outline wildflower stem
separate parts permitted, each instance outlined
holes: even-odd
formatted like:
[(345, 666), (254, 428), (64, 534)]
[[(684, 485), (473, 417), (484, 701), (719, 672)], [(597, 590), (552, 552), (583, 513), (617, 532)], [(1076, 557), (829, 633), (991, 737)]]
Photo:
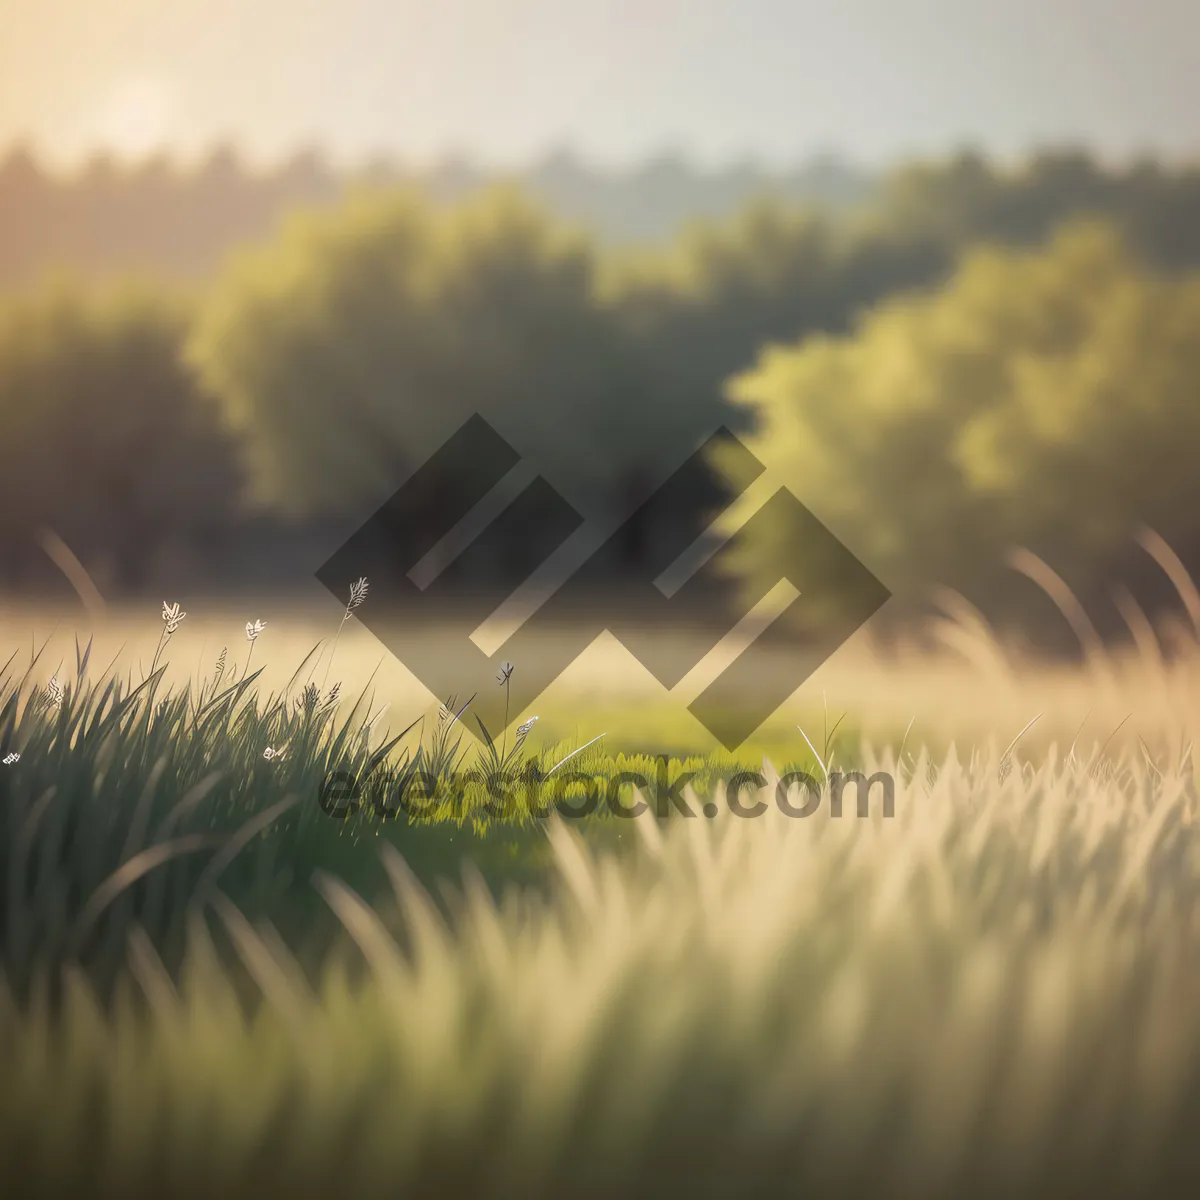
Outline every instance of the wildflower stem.
[(509, 711), (510, 689), (511, 672), (505, 677), (506, 703), (504, 721), (504, 728), (502, 736), (502, 750), (501, 759), (502, 769), (506, 765), (507, 757), (506, 750), (507, 728), (509, 721)]
[(338, 628), (322, 682), (322, 691), (324, 691), (340, 637), (341, 630), (353, 611), (363, 603), (368, 593), (368, 581), (366, 577), (361, 577), (351, 585), (348, 601)]
[(322, 681), (322, 692), (324, 692), (328, 677), (336, 651), (342, 628), (350, 616), (350, 609), (348, 605), (340, 623), (332, 646), (329, 659), (327, 663), (326, 671)]
[(160, 635), (152, 661), (150, 675), (154, 674), (159, 656), (168, 636), (164, 630), (160, 630)]

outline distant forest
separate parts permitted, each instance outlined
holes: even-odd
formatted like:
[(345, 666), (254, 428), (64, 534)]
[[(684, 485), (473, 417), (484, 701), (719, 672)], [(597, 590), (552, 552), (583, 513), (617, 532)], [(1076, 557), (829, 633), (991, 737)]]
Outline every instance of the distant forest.
[(434, 205), (453, 204), (498, 183), (513, 185), (562, 220), (581, 226), (602, 246), (661, 246), (673, 243), (690, 224), (722, 224), (762, 201), (835, 219), (863, 217), (861, 227), (889, 237), (958, 246), (979, 236), (1019, 242), (1037, 241), (1065, 214), (1114, 217), (1145, 255), (1164, 266), (1200, 263), (1200, 166), (1170, 167), (1148, 159), (1117, 170), (1107, 167), (1082, 148), (1045, 149), (1009, 169), (970, 149), (940, 160), (906, 162), (884, 173), (866, 172), (828, 153), (790, 170), (772, 170), (749, 162), (707, 171), (677, 154), (664, 154), (621, 172), (597, 169), (562, 149), (521, 171), (503, 174), (454, 157), (423, 171), (382, 159), (350, 171), (339, 171), (315, 148), (302, 151), (272, 170), (255, 170), (229, 146), (217, 148), (199, 165), (185, 167), (161, 156), (130, 166), (101, 154), (70, 174), (51, 170), (25, 145), (17, 145), (0, 154), (0, 290), (12, 290), (56, 271), (94, 280), (142, 275), (183, 282), (211, 277), (230, 251), (265, 240), (292, 211), (333, 206), (358, 188), (415, 187)]
[(595, 171), (568, 152), (556, 152), (524, 171), (504, 176), (455, 159), (421, 172), (384, 160), (351, 172), (339, 172), (316, 151), (304, 151), (273, 171), (255, 171), (230, 148), (217, 149), (203, 164), (186, 170), (161, 157), (131, 167), (101, 156), (69, 175), (47, 170), (27, 147), (17, 146), (0, 159), (0, 287), (16, 286), (57, 267), (95, 276), (144, 272), (182, 280), (210, 275), (230, 249), (261, 240), (293, 209), (329, 205), (359, 186), (416, 185), (434, 202), (451, 203), (496, 182), (513, 183), (568, 221), (583, 224), (597, 239), (618, 245), (669, 240), (689, 218), (727, 218), (755, 199), (766, 197), (797, 205), (840, 209), (869, 197), (875, 181), (868, 175), (827, 156), (789, 172), (772, 172), (749, 164), (705, 172), (670, 154), (620, 174)]
[[(20, 148), (0, 159), (0, 583), (7, 591), (65, 587), (45, 548), (48, 530), (81, 560), (105, 595), (310, 582), (314, 569), (470, 414), (484, 414), (580, 512), (615, 521), (649, 482), (722, 424), (736, 431), (894, 591), (893, 615), (921, 614), (934, 585), (951, 584), (989, 612), (1023, 620), (1007, 553), (1016, 544), (1050, 561), (1088, 603), (1111, 608), (1114, 585), (1131, 588), (1151, 612), (1172, 602), (1137, 539), (1148, 524), (1200, 573), (1200, 167), (1145, 162), (1114, 168), (1079, 150), (1047, 150), (1010, 165), (967, 152), (867, 175), (825, 158), (786, 174), (746, 167), (707, 172), (668, 157), (622, 173), (600, 173), (562, 153), (507, 179), (460, 162), (422, 173), (383, 163), (344, 175), (310, 152), (270, 172), (250, 170), (229, 150), (188, 171), (163, 160), (129, 168), (103, 159), (65, 177)], [(778, 555), (737, 564), (750, 584)]]

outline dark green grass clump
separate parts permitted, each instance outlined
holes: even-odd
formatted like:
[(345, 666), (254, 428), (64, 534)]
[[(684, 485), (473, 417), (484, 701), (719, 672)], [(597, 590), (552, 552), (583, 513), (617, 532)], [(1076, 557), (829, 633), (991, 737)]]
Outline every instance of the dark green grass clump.
[[(250, 918), (268, 918), (312, 957), (341, 931), (310, 885), (316, 870), (329, 872), (373, 897), (386, 883), (377, 857), (381, 840), (395, 847), (426, 884), (458, 879), (466, 862), (494, 888), (540, 880), (547, 860), (544, 821), (559, 812), (601, 843), (620, 844), (629, 831), (620, 814), (636, 802), (634, 778), (646, 779), (648, 802), (689, 776), (694, 794), (701, 797), (745, 766), (729, 756), (672, 759), (606, 754), (601, 744), (532, 748), (526, 731), (497, 745), (482, 727), (479, 740), (466, 732), (470, 704), (451, 700), (396, 731), (382, 729), (367, 691), (355, 699), (304, 681), (311, 654), (279, 695), (259, 692), (260, 671), (230, 671), (223, 657), (203, 681), (167, 690), (159, 662), (139, 684), (104, 671), (96, 682), (89, 675), (90, 647), (77, 647), (73, 677), (36, 683), (38, 656), (18, 675), (10, 658), (0, 677), (0, 824), (0, 885), (4, 899), (0, 960), (7, 983), (23, 995), (39, 971), (53, 988), (64, 964), (81, 969), (104, 992), (121, 966), (130, 931), (138, 929), (174, 972), (182, 961), (187, 913), (205, 913), (217, 896), (226, 897)], [(664, 799), (662, 816), (679, 812)]]

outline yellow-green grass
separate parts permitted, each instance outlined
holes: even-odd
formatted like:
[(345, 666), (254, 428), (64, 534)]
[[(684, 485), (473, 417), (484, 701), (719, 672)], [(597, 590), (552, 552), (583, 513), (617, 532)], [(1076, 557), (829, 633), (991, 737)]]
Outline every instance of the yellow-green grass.
[[(965, 623), (943, 631), (959, 658), (908, 651), (887, 658), (861, 637), (822, 668), (742, 754), (767, 774), (763, 815), (692, 820), (543, 824), (500, 847), (500, 870), (469, 827), (446, 821), (431, 870), (423, 845), (389, 827), (312, 819), (297, 832), (264, 828), (201, 903), (179, 911), (173, 940), (141, 928), (141, 892), (105, 917), (112, 967), (102, 982), (58, 948), (52, 967), (0, 992), (0, 1189), (116, 1195), (809, 1195), (1189, 1195), (1200, 1181), (1200, 809), (1192, 751), (1200, 677), (1194, 644), (1175, 642), (1169, 662), (1151, 644), (1072, 667), (1025, 662)], [(539, 751), (566, 734), (578, 744), (600, 731), (642, 749), (670, 740), (710, 753), (675, 699), (653, 691), (614, 647), (601, 647), (539, 707)], [(246, 619), (269, 620), (254, 652), (274, 688), (340, 616), (191, 612), (170, 645), (171, 670), (207, 670), (223, 643), (233, 656)], [(896, 807), (833, 817), (828, 797), (804, 820), (780, 813), (774, 772), (789, 761), (825, 758), (826, 710), (835, 759), (893, 775)], [(377, 665), (376, 698), (408, 721), (431, 702), (352, 621), (342, 633), (335, 670), (352, 699)], [(119, 617), (146, 660), (153, 656), (158, 613)], [(233, 748), (209, 745), (227, 767), (245, 764), (264, 726), (248, 721)], [(92, 760), (44, 735), (81, 790)], [(275, 802), (277, 778), (236, 794), (249, 810)], [(63, 623), (65, 675), (74, 671), (73, 629)], [(92, 664), (106, 664), (103, 641), (121, 629), (98, 631)], [(148, 763), (155, 747), (135, 738), (125, 744)], [(545, 846), (531, 877), (525, 853)], [(324, 854), (353, 838), (354, 854)]]
[[(193, 924), (182, 984), (172, 984), (145, 937), (129, 937), (127, 975), (107, 1011), (73, 975), (56, 1017), (46, 1003), (7, 1005), (0, 1023), (4, 1080), (0, 1141), (8, 1194), (34, 1183), (79, 1194), (287, 1195), (891, 1195), (1191, 1195), (1200, 1179), (1200, 840), (1193, 772), (1119, 758), (1102, 774), (1084, 760), (1005, 770), (997, 754), (964, 766), (920, 757), (898, 791), (895, 819), (765, 819), (634, 825), (644, 839), (634, 854), (595, 850), (564, 825), (551, 831), (557, 872), (549, 895), (518, 891), (498, 900), (472, 879), (447, 920), (389, 853), (397, 912), (374, 909), (327, 875), (313, 885), (346, 930), (352, 948), (306, 976), (272, 930), (216, 898), (211, 933)], [(255, 988), (239, 991), (217, 945), (230, 946)]]
[[(1043, 749), (1051, 738), (1123, 745), (1156, 738), (1181, 710), (1200, 702), (1200, 659), (1193, 631), (1172, 627), (1163, 639), (1170, 659), (1164, 664), (1157, 649), (1116, 650), (1083, 666), (1023, 657), (992, 639), (984, 626), (948, 621), (936, 643), (876, 645), (869, 629), (862, 631), (797, 687), (793, 695), (737, 751), (747, 761), (792, 759), (808, 753), (798, 726), (823, 749), (824, 731), (842, 718), (842, 743), (900, 741), (906, 729), (919, 744), (948, 748), (953, 740), (1004, 743), (1034, 721), (1021, 744)], [(282, 689), (311, 650), (319, 648), (302, 678), (319, 682), (341, 681), (343, 696), (369, 689), (383, 727), (402, 728), (446, 697), (434, 696), (354, 616), (344, 625), (330, 666), (330, 653), (343, 611), (332, 598), (191, 601), (179, 596), (187, 615), (161, 656), (168, 686), (206, 677), (223, 647), (231, 666), (241, 670), (247, 655), (245, 621), (264, 618), (266, 625), (249, 661), (265, 691)], [(721, 751), (717, 740), (686, 709), (697, 685), (667, 691), (614, 639), (605, 633), (525, 712), (513, 712), (513, 725), (537, 713), (533, 744), (582, 743), (602, 734), (609, 749), (708, 755)], [(94, 638), (93, 667), (113, 662), (139, 679), (153, 658), (162, 627), (156, 603), (120, 607), (94, 619), (76, 604), (60, 602), (0, 606), (0, 646), (27, 662), (30, 648), (45, 645), (37, 673), (42, 680), (74, 661), (74, 638)]]

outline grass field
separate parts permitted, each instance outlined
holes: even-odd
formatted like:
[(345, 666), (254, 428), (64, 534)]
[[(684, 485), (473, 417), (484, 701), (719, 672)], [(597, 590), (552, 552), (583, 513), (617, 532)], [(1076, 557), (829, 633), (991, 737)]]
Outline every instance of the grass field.
[[(1052, 668), (1006, 653), (964, 609), (940, 633), (951, 653), (877, 652), (862, 637), (835, 656), (733, 760), (617, 647), (599, 645), (549, 692), (507, 773), (549, 770), (596, 737), (571, 763), (602, 781), (660, 751), (695, 776), (691, 802), (717, 801), (713, 819), (489, 817), (474, 794), (440, 796), (435, 820), (330, 819), (315, 800), (333, 762), (448, 771), (456, 726), (352, 618), (340, 632), (333, 668), (307, 653), (337, 630), (340, 612), (190, 612), (168, 638), (157, 612), (116, 614), (91, 627), (74, 614), (11, 609), (2, 623), (13, 657), (0, 684), (0, 758), (4, 821), (4, 987), (0, 991), (0, 1187), (14, 1194), (357, 1195), (1187, 1195), (1200, 1179), (1200, 812), (1192, 748), (1200, 705), (1200, 656), (1194, 630), (1155, 637), (1139, 624), (1135, 651)], [(891, 772), (895, 810), (832, 816), (829, 793), (805, 820), (780, 812), (775, 780), (797, 767), (821, 781), (839, 765)], [(740, 765), (761, 770), (766, 811), (751, 821), (730, 814), (723, 784)], [(250, 649), (242, 626), (261, 617), (267, 625)]]

